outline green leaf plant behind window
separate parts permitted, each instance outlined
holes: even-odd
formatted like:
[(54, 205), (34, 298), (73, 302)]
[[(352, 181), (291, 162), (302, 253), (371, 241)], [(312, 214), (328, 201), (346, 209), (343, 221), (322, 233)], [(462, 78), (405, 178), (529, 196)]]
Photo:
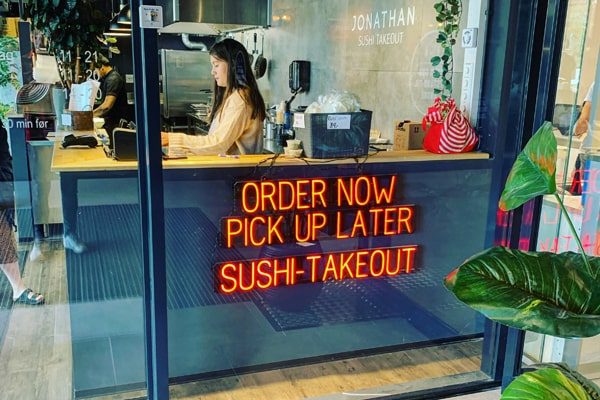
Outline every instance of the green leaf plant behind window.
[[(600, 258), (585, 255), (581, 242), (561, 199), (556, 192), (555, 176), (557, 152), (557, 145), (550, 122), (545, 122), (531, 139), (517, 158), (509, 175), (499, 203), (500, 210), (509, 211), (540, 195), (554, 195), (564, 214), (580, 249), (580, 253), (568, 252), (557, 254), (546, 252), (528, 252), (500, 247), (495, 247), (473, 256), (451, 272), (445, 279), (445, 285), (457, 298), (492, 320), (512, 327), (555, 336), (570, 338), (595, 336), (600, 333)], [(523, 374), (512, 382), (503, 394), (502, 399), (600, 399), (600, 388), (563, 364), (553, 364), (534, 372)]]
[(462, 4), (461, 0), (441, 0), (433, 5), (436, 13), (436, 21), (438, 25), (438, 35), (436, 41), (441, 47), (441, 55), (435, 56), (430, 60), (434, 70), (432, 75), (436, 82), (433, 93), (444, 101), (453, 96), (452, 95), (453, 61), (453, 47), (456, 43), (462, 11)]
[(82, 60), (85, 52), (92, 53), (101, 49), (101, 44), (98, 38), (102, 35), (110, 17), (103, 14), (93, 0), (33, 0), (28, 3), (27, 13), (31, 18), (33, 28), (41, 32), (49, 41), (49, 50), (56, 58), (62, 83), (66, 87), (70, 89), (71, 83), (78, 83), (85, 79)]

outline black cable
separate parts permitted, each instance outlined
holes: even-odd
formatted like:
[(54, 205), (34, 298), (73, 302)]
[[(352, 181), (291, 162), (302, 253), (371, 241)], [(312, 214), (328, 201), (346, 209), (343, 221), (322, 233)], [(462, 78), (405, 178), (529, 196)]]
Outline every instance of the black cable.
[[(334, 158), (317, 161), (313, 159), (309, 160), (303, 157), (299, 158), (308, 166), (315, 166), (315, 165), (332, 163), (338, 161), (349, 160), (353, 160), (357, 165), (357, 167), (361, 172), (364, 165), (368, 159), (375, 155), (384, 150), (371, 146), (369, 146), (370, 149), (375, 151), (366, 154), (362, 160), (355, 156), (354, 157)], [(281, 153), (275, 153), (274, 155), (261, 160), (254, 167), (253, 171), (244, 178), (247, 178), (251, 176), (256, 176), (258, 168), (265, 163), (269, 162), (267, 173), (263, 174), (261, 178), (265, 178), (269, 175), (271, 170), (275, 165), (277, 160), (281, 155)]]

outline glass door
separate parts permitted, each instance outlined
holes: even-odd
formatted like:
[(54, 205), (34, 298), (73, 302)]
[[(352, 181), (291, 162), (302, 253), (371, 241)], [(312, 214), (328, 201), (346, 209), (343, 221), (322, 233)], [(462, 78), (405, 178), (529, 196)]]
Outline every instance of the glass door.
[[(569, 215), (564, 214), (551, 196), (546, 196), (543, 201), (538, 236), (538, 250), (555, 252), (580, 251), (566, 219), (571, 218), (587, 255), (600, 256), (598, 229), (599, 179), (597, 158), (600, 147), (598, 127), (598, 86), (593, 83), (598, 80), (598, 42), (594, 39), (598, 37), (600, 26), (600, 8), (596, 1), (569, 1), (553, 122), (558, 143), (557, 180), (560, 194)], [(563, 361), (592, 379), (600, 378), (600, 356), (596, 350), (600, 344), (599, 337), (580, 339), (563, 339), (527, 332), (525, 348), (526, 361)]]

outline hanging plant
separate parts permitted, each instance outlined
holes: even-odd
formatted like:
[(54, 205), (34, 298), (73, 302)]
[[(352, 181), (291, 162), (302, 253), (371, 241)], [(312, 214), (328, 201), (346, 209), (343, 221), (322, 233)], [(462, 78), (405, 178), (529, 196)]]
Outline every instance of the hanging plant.
[(29, 4), (28, 13), (31, 18), (33, 28), (43, 33), (49, 41), (49, 50), (56, 58), (62, 83), (65, 87), (70, 88), (72, 83), (78, 83), (86, 78), (83, 72), (83, 64), (91, 62), (96, 52), (102, 48), (96, 37), (102, 34), (105, 27), (108, 23), (109, 17), (99, 10), (94, 1), (90, 0), (32, 0)]
[(437, 83), (434, 89), (435, 97), (440, 97), (444, 101), (452, 96), (453, 58), (453, 47), (456, 43), (459, 30), (459, 25), (462, 13), (462, 4), (461, 0), (441, 0), (433, 5), (436, 12), (436, 21), (439, 25), (438, 35), (435, 41), (441, 46), (442, 54), (431, 58), (431, 63), (434, 68), (432, 75)]

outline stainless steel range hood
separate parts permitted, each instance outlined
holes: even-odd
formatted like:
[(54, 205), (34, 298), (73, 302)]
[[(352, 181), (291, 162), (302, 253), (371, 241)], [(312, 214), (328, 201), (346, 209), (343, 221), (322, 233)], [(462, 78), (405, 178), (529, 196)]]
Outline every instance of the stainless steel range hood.
[(249, 29), (256, 27), (269, 25), (271, 16), (271, 0), (158, 0), (157, 4), (163, 6), (163, 15), (164, 27), (159, 32), (164, 33), (185, 33), (205, 35), (216, 35), (227, 32)]

